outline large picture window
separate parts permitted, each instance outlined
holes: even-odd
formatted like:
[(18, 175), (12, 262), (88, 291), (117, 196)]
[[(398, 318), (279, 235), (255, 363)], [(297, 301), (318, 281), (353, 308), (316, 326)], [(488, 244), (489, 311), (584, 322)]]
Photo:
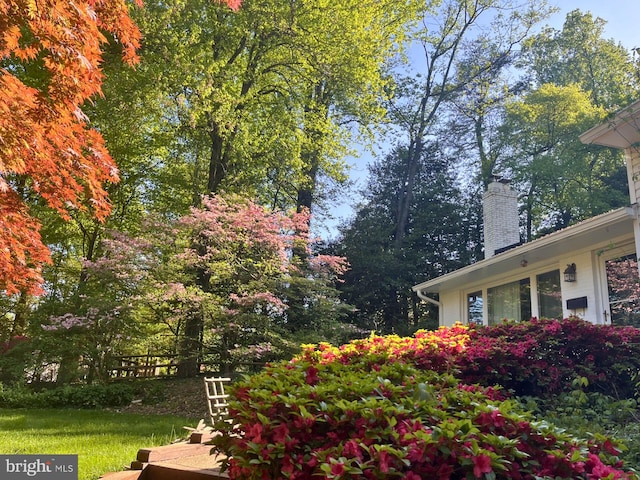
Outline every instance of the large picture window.
[(539, 311), (539, 318), (562, 319), (563, 314), (560, 277), (560, 270), (553, 271), (544, 273), (536, 276), (537, 284), (537, 291)]
[(521, 280), (487, 289), (488, 311), (488, 325), (498, 324), (505, 319), (519, 321), (531, 319), (531, 309), (530, 280), (527, 278)]

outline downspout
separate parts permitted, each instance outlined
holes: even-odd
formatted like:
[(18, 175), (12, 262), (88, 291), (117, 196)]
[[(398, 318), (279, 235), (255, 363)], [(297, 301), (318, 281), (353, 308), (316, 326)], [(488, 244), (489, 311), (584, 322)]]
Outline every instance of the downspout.
[(437, 306), (440, 308), (442, 303), (434, 299), (423, 294), (421, 290), (416, 290), (417, 295), (420, 299)]
[(443, 317), (444, 313), (441, 302), (434, 299), (425, 295), (422, 291), (418, 289), (419, 290), (414, 290), (419, 298), (424, 301), (432, 304), (438, 306), (438, 321), (439, 325), (443, 325)]

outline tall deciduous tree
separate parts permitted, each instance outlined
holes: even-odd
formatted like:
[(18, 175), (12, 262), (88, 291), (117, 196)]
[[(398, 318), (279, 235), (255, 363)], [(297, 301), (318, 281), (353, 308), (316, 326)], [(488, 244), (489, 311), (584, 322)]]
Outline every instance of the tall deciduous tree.
[[(199, 194), (242, 191), (259, 197), (266, 203), (286, 207), (297, 204), (307, 208), (322, 196), (322, 181), (342, 183), (346, 178), (343, 159), (349, 148), (353, 123), (369, 126), (379, 120), (383, 112), (379, 104), (386, 82), (380, 65), (401, 46), (404, 26), (422, 6), (422, 2), (360, 2), (353, 0), (328, 4), (316, 1), (299, 3), (264, 0), (247, 3), (234, 15), (206, 0), (173, 1), (167, 2), (149, 2), (139, 21), (145, 37), (141, 69), (147, 69), (148, 78), (165, 92), (165, 119), (175, 142), (167, 149), (173, 160), (165, 163), (166, 170), (193, 176)], [(158, 192), (173, 185), (159, 177)], [(176, 161), (185, 168), (176, 169)]]
[(626, 173), (621, 153), (602, 147), (582, 145), (578, 139), (580, 134), (602, 121), (606, 115), (627, 104), (637, 96), (640, 85), (634, 75), (634, 65), (630, 53), (621, 45), (610, 39), (603, 38), (605, 21), (575, 9), (568, 14), (561, 30), (547, 28), (525, 42), (520, 62), (533, 89), (507, 104), (503, 137), (509, 145), (507, 160), (503, 164), (511, 169), (520, 189), (524, 204), (527, 238), (566, 226), (575, 222), (625, 204), (627, 197)]
[[(524, 5), (502, 0), (445, 0), (434, 15), (425, 19), (425, 29), (415, 32), (416, 49), (425, 52), (422, 66), (413, 73), (399, 78), (395, 100), (390, 106), (397, 132), (408, 139), (407, 161), (405, 175), (405, 189), (396, 201), (397, 214), (394, 235), (395, 248), (402, 248), (409, 223), (409, 214), (416, 185), (416, 175), (428, 137), (436, 133), (435, 126), (441, 120), (448, 103), (478, 81), (491, 82), (509, 62), (511, 55), (533, 26), (545, 16), (547, 8), (545, 3), (528, 1)], [(478, 25), (486, 20), (492, 27), (481, 31)], [(476, 52), (469, 56), (468, 51)]]
[[(362, 2), (351, 0), (329, 4), (319, 1), (296, 3), (266, 0), (245, 3), (236, 15), (206, 0), (149, 1), (139, 20), (145, 38), (141, 68), (163, 93), (164, 127), (173, 140), (167, 147), (165, 156), (157, 159), (158, 173), (147, 185), (151, 195), (157, 198), (171, 191), (172, 210), (177, 211), (189, 201), (198, 206), (202, 194), (239, 191), (283, 210), (295, 205), (302, 212), (316, 206), (323, 193), (323, 183), (338, 184), (346, 180), (344, 157), (347, 152), (354, 122), (368, 125), (380, 119), (383, 111), (379, 104), (386, 82), (380, 65), (402, 44), (403, 27), (422, 6), (422, 2)], [(198, 324), (189, 324), (187, 329), (196, 343), (201, 334)], [(191, 191), (177, 190), (176, 185), (184, 185), (193, 178)]]
[[(37, 195), (65, 218), (74, 210), (89, 210), (98, 218), (104, 218), (111, 210), (103, 183), (117, 181), (117, 169), (105, 148), (101, 134), (87, 127), (87, 120), (81, 109), (83, 102), (100, 93), (102, 78), (100, 67), (102, 47), (110, 34), (120, 43), (122, 57), (126, 62), (135, 63), (140, 33), (129, 17), (127, 4), (123, 0), (86, 1), (63, 3), (47, 0), (40, 2), (0, 2), (0, 29), (3, 33), (0, 45), (0, 144), (0, 285), (8, 294), (23, 290), (38, 291), (42, 264), (49, 262), (49, 254), (39, 235), (40, 223), (31, 216), (23, 199)], [(89, 198), (89, 208), (84, 199)]]
[(637, 98), (640, 85), (635, 75), (635, 67), (630, 52), (612, 39), (603, 38), (606, 21), (598, 17), (594, 18), (591, 13), (574, 10), (568, 14), (561, 30), (549, 27), (526, 41), (523, 49), (522, 62), (536, 86), (551, 83), (561, 86), (578, 85), (588, 94), (593, 105), (612, 111), (622, 108)]
[(575, 222), (625, 204), (628, 197), (625, 183), (612, 188), (611, 176), (624, 167), (617, 152), (607, 149), (583, 145), (579, 140), (579, 134), (602, 122), (606, 115), (606, 110), (593, 104), (590, 93), (583, 91), (577, 84), (564, 87), (546, 83), (517, 101), (507, 103), (507, 118), (505, 127), (509, 135), (516, 140), (511, 150), (512, 159), (504, 164), (509, 166), (518, 187), (523, 193), (527, 239), (531, 239), (534, 235), (565, 227)]

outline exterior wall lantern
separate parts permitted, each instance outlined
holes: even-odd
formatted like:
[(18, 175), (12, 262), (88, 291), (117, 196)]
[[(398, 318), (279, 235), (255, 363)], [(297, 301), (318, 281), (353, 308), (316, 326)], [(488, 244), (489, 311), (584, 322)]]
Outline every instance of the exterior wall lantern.
[(573, 263), (572, 264), (568, 264), (566, 269), (564, 271), (564, 281), (567, 282), (575, 282), (576, 280), (576, 265), (577, 264)]

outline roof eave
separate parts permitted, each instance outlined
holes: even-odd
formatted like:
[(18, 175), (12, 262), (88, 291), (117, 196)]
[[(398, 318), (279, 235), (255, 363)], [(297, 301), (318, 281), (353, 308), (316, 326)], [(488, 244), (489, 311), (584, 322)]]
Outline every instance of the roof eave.
[(524, 256), (529, 252), (568, 240), (575, 236), (591, 232), (596, 228), (605, 228), (610, 225), (626, 220), (631, 220), (637, 216), (637, 205), (625, 207), (597, 216), (530, 242), (494, 256), (488, 259), (483, 260), (428, 281), (419, 284), (412, 287), (413, 291), (436, 293), (440, 291), (440, 285), (461, 279), (477, 270), (486, 269), (501, 263), (506, 263), (515, 258)]
[(610, 119), (604, 123), (590, 129), (579, 136), (580, 141), (585, 144), (591, 144), (624, 149), (640, 142), (640, 130), (636, 123), (640, 118), (640, 100), (621, 110)]

